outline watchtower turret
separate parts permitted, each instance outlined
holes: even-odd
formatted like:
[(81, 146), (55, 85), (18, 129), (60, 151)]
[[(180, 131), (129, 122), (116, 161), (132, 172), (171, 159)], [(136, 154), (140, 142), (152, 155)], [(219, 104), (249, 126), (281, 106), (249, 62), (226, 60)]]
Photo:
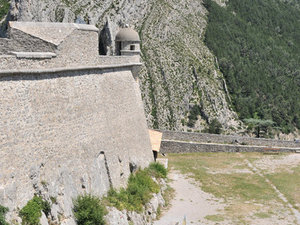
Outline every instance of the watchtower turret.
[(116, 43), (116, 54), (118, 55), (127, 56), (131, 56), (140, 55), (140, 39), (138, 33), (134, 30), (131, 28), (127, 27), (125, 28), (121, 28), (117, 34), (115, 39)]

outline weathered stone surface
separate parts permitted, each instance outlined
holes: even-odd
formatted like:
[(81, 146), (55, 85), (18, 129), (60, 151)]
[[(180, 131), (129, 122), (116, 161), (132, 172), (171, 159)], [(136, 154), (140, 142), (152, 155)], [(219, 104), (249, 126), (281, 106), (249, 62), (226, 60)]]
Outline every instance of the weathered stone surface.
[(49, 224), (46, 216), (42, 211), (42, 217), (40, 219), (40, 224), (43, 225), (48, 225)]
[(111, 208), (108, 208), (109, 213), (105, 217), (108, 224), (113, 225), (126, 225), (130, 224), (128, 223), (126, 211), (120, 211), (113, 207), (109, 207)]
[(1, 126), (0, 145), (0, 185), (0, 204), (11, 208), (7, 218), (12, 218), (18, 208), (22, 208), (36, 193), (41, 195), (47, 200), (56, 199), (56, 203), (52, 205), (51, 216), (54, 220), (63, 219), (59, 224), (75, 224), (72, 215), (72, 201), (78, 194), (89, 193), (100, 196), (107, 192), (111, 185), (116, 188), (126, 185), (130, 172), (130, 163), (134, 163), (139, 167), (145, 167), (153, 160), (146, 122), (140, 94), (137, 84), (129, 68), (117, 69), (98, 69), (51, 73), (1, 75), (0, 80), (0, 95), (1, 103), (0, 108)]

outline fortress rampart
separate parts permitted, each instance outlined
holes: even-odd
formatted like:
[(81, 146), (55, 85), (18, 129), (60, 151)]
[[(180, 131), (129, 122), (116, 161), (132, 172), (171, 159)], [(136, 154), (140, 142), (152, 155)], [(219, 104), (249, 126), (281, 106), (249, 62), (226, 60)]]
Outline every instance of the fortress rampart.
[(196, 152), (264, 152), (264, 151), (291, 152), (300, 151), (300, 142), (257, 138), (246, 137), (242, 136), (222, 135), (202, 133), (181, 132), (167, 131), (160, 131), (163, 132), (163, 140), (161, 146), (161, 151), (164, 153), (173, 153)]
[[(34, 27), (34, 23), (25, 23), (23, 29), (21, 24), (15, 25), (11, 24), (12, 29), (18, 29), (20, 39), (22, 39), (21, 33), (25, 32), (24, 38), (28, 36), (28, 32), (36, 38), (48, 42), (51, 47), (47, 52), (35, 51), (35, 48), (10, 51), (6, 49), (0, 57), (0, 128), (0, 204), (10, 208), (7, 220), (18, 219), (18, 208), (22, 208), (35, 194), (39, 194), (48, 200), (55, 198), (57, 202), (51, 205), (51, 219), (59, 224), (75, 224), (72, 215), (72, 198), (84, 193), (90, 193), (100, 196), (104, 194), (112, 187), (116, 188), (124, 187), (130, 174), (134, 168), (147, 166), (153, 159), (141, 95), (138, 84), (136, 80), (140, 64), (138, 56), (123, 56), (107, 57), (98, 55), (98, 35), (95, 28), (81, 26), (78, 30), (75, 25), (63, 25), (66, 29), (67, 35), (44, 37), (46, 31), (41, 28), (41, 23)], [(59, 32), (62, 26), (46, 24), (46, 28), (53, 32)], [(54, 50), (51, 49), (54, 43)]]
[(259, 138), (246, 137), (246, 136), (223, 135), (204, 133), (181, 132), (171, 131), (160, 131), (163, 132), (163, 139), (166, 140), (172, 140), (192, 142), (204, 143), (208, 143), (231, 144), (240, 144), (244, 145), (265, 146), (288, 147), (296, 147), (300, 148), (300, 142), (271, 139)]

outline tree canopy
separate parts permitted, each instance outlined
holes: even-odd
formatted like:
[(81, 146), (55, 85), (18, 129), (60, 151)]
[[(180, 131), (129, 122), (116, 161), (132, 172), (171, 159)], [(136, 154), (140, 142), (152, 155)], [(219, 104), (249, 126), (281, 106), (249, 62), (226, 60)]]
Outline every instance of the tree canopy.
[(205, 0), (204, 3), (209, 12), (208, 17), (208, 24), (205, 37), (205, 41), (207, 45), (216, 56), (218, 60), (220, 68), (224, 75), (233, 101), (233, 106), (241, 119), (253, 118), (256, 113), (259, 119), (264, 120), (271, 120), (286, 133), (292, 132), (294, 127), (300, 128), (300, 16), (299, 7), (295, 7), (291, 3), (278, 0), (254, 0), (250, 1), (246, 0), (230, 0), (226, 7), (221, 7), (211, 0)]

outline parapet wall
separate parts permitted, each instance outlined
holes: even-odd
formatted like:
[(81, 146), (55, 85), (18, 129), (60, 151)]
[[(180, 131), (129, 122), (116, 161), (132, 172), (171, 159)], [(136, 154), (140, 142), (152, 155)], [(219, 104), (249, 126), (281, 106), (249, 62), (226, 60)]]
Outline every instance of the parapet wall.
[(46, 70), (6, 71), (0, 71), (0, 125), (1, 129), (0, 138), (0, 204), (9, 207), (8, 219), (17, 218), (18, 209), (22, 208), (37, 192), (49, 201), (53, 197), (57, 202), (51, 207), (51, 215), (58, 224), (75, 224), (72, 218), (72, 199), (79, 194), (90, 193), (100, 196), (107, 192), (111, 186), (116, 188), (125, 186), (132, 168), (145, 167), (153, 160), (150, 142), (139, 88), (132, 75), (130, 66), (109, 66), (103, 67), (99, 66), (91, 68), (71, 69), (66, 68)]
[(169, 141), (163, 140), (161, 144), (161, 152), (164, 153), (181, 153), (204, 152), (270, 152), (268, 153), (277, 152), (293, 152), (300, 151), (300, 148), (281, 147), (277, 147), (257, 146), (234, 145), (230, 144), (225, 144), (203, 143), (194, 143), (188, 142), (174, 141)]
[(163, 132), (163, 138), (161, 146), (161, 152), (166, 153), (175, 153), (198, 152), (266, 152), (264, 151), (273, 152), (293, 152), (300, 151), (300, 143), (292, 141), (285, 141), (269, 139), (262, 139), (239, 136), (221, 135), (201, 133), (180, 132), (166, 131), (160, 131)]
[(255, 138), (247, 137), (243, 136), (223, 135), (212, 134), (204, 133), (180, 132), (168, 131), (162, 131), (163, 133), (163, 139), (166, 140), (172, 140), (192, 142), (207, 143), (231, 144), (253, 145), (258, 146), (264, 146), (287, 147), (299, 147), (300, 149), (300, 142), (290, 141), (277, 140), (273, 139)]

